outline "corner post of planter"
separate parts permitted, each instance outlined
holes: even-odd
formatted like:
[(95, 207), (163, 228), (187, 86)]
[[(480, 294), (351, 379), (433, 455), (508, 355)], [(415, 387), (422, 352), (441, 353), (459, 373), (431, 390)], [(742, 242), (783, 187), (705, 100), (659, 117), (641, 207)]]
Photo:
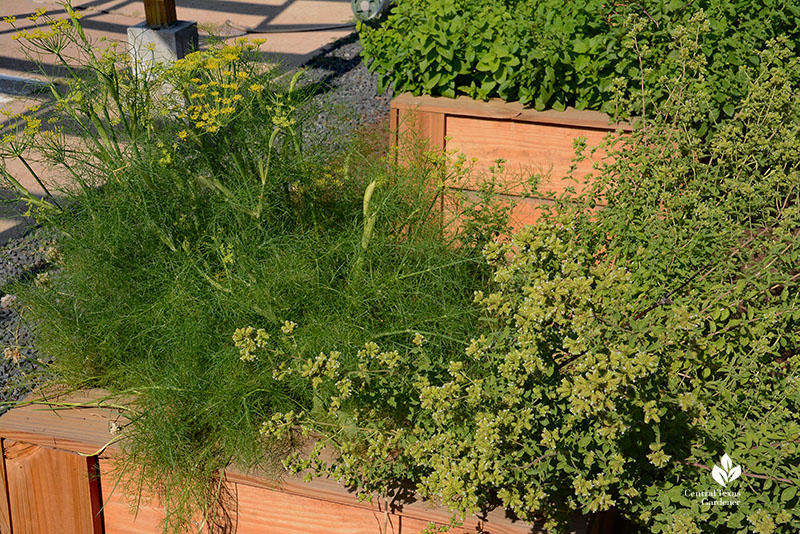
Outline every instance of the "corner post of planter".
[(157, 63), (170, 63), (182, 58), (191, 52), (197, 50), (199, 45), (197, 23), (193, 21), (182, 21), (177, 19), (175, 0), (144, 0), (146, 21), (127, 28), (128, 40), (134, 71), (137, 75), (146, 73)]

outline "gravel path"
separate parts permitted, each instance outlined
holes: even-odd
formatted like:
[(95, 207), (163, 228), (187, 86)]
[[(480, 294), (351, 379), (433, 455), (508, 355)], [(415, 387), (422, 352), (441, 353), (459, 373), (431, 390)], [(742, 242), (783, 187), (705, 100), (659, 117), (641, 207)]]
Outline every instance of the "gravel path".
[[(321, 83), (323, 90), (314, 97), (314, 107), (318, 112), (308, 125), (304, 133), (310, 140), (324, 140), (329, 143), (347, 139), (347, 133), (360, 126), (384, 119), (388, 116), (391, 91), (387, 91), (382, 95), (377, 95), (377, 77), (368, 71), (360, 57), (361, 47), (355, 33), (331, 44), (305, 66), (308, 70), (304, 78), (307, 83)], [(30, 348), (34, 342), (29, 328), (21, 319), (15, 306), (0, 308), (0, 349), (5, 357), (0, 357), (0, 402), (15, 400), (27, 391), (17, 385), (18, 380), (37, 368), (33, 362), (39, 356)], [(36, 274), (46, 269), (47, 265), (43, 252), (48, 236), (40, 230), (33, 230), (22, 238), (10, 242), (0, 249), (0, 296), (5, 296), (10, 284), (19, 281), (32, 281)], [(19, 363), (14, 362), (14, 358), (19, 358)], [(6, 410), (0, 406), (0, 413)]]
[[(305, 66), (308, 70), (304, 77), (305, 81), (320, 83), (323, 87), (323, 92), (314, 98), (313, 107), (320, 112), (306, 127), (304, 134), (312, 141), (324, 141), (330, 145), (338, 139), (344, 140), (348, 133), (361, 126), (385, 119), (388, 115), (393, 94), (390, 89), (379, 96), (377, 90), (377, 76), (369, 72), (360, 55), (362, 49), (356, 33), (354, 33), (329, 45), (323, 53), (309, 61)], [(330, 90), (324, 91), (325, 86)]]
[[(36, 230), (23, 237), (9, 243), (0, 250), (0, 285), (3, 305), (0, 309), (0, 347), (2, 353), (0, 360), (0, 402), (16, 400), (28, 390), (19, 384), (20, 380), (25, 380), (25, 375), (36, 371), (39, 366), (34, 363), (40, 356), (32, 349), (33, 339), (29, 326), (20, 317), (19, 308), (14, 301), (14, 297), (6, 292), (12, 289), (8, 285), (21, 281), (25, 282), (33, 280), (37, 274), (46, 270), (48, 264), (43, 254), (48, 241), (47, 235), (42, 230)], [(0, 414), (6, 409), (0, 405)]]

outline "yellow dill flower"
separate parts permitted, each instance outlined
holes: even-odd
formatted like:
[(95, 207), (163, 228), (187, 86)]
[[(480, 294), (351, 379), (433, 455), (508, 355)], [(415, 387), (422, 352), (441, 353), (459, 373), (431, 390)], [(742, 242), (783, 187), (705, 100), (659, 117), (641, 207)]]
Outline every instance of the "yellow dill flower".
[(28, 38), (29, 35), (27, 31), (23, 30), (22, 31), (18, 31), (13, 37), (12, 35), (12, 40), (18, 40), (22, 38)]
[(25, 133), (32, 135), (38, 133), (41, 124), (41, 120), (33, 118), (26, 118), (28, 124), (25, 129)]
[(229, 98), (223, 98), (222, 100), (221, 98), (221, 103), (226, 105), (231, 103), (231, 99)]
[(231, 76), (233, 74), (232, 71), (228, 70), (224, 71), (221, 73), (225, 76)]
[(259, 92), (263, 90), (264, 89), (263, 85), (259, 84), (253, 84), (251, 85), (250, 85), (249, 89), (254, 92)]
[(197, 84), (201, 82), (202, 81), (198, 78), (192, 78), (191, 77), (190, 82), (193, 83)]
[(205, 126), (206, 124), (206, 122), (202, 121), (198, 121), (200, 122), (196, 122), (195, 125), (196, 128), (201, 128)]
[(216, 125), (212, 125), (207, 127), (207, 131), (212, 133), (218, 131), (219, 127)]
[(252, 43), (258, 46), (262, 45), (262, 44), (266, 43), (267, 39), (263, 38), (257, 38), (259, 39), (254, 39), (253, 38)]
[(220, 108), (220, 113), (225, 114), (229, 114), (234, 112), (235, 110), (235, 108), (231, 107), (225, 107), (221, 109)]
[(202, 114), (201, 119), (205, 121), (209, 119), (209, 114), (210, 113), (206, 112)]
[(16, 17), (14, 16), (5, 16), (3, 19), (3, 21), (9, 24), (13, 24), (16, 20)]
[(249, 73), (245, 72), (238, 72), (237, 75), (238, 78), (242, 79), (246, 79), (249, 77)]
[(16, 135), (9, 133), (3, 135), (2, 141), (5, 143), (10, 143), (14, 141), (15, 140), (15, 136)]
[(210, 94), (212, 96), (219, 96), (219, 92), (217, 91), (211, 91)]
[(34, 113), (40, 110), (41, 106), (42, 105), (35, 105), (28, 108), (28, 112)]
[(63, 18), (52, 20), (47, 22), (51, 29), (57, 32), (67, 29), (69, 25), (68, 19)]
[(34, 33), (27, 36), (30, 40), (44, 40), (52, 37), (56, 35), (56, 32), (53, 31), (45, 32), (38, 28)]
[(244, 97), (240, 94), (237, 94), (232, 97), (233, 102), (234, 101), (238, 101), (242, 99)]
[(188, 132), (185, 130), (179, 131), (177, 135), (179, 139), (184, 140), (188, 137)]
[(35, 22), (42, 16), (46, 14), (46, 9), (43, 7), (39, 7), (34, 14), (27, 17), (31, 21)]
[(219, 84), (219, 83), (215, 81), (212, 81), (208, 83), (208, 86), (212, 86), (212, 87), (220, 85)]
[(57, 117), (50, 117), (47, 122), (50, 124), (54, 124), (60, 121), (61, 120)]

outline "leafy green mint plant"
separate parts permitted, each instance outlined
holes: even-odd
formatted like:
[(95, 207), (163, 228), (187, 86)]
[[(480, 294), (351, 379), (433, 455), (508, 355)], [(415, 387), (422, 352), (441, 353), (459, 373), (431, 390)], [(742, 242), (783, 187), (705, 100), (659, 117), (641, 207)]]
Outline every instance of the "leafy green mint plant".
[[(612, 113), (638, 113), (638, 109), (618, 109), (615, 104), (615, 87), (623, 87), (628, 96), (642, 90), (642, 75), (654, 95), (653, 104), (667, 99), (657, 83), (661, 76), (675, 74), (674, 32), (699, 12), (704, 10), (710, 25), (700, 38), (702, 54), (709, 64), (708, 77), (711, 111), (704, 121), (708, 129), (719, 117), (730, 118), (746, 92), (746, 80), (740, 69), (759, 65), (757, 53), (770, 39), (785, 36), (793, 49), (799, 37), (800, 6), (795, 3), (772, 0), (761, 2), (715, 1), (649, 1), (633, 2), (533, 0), (478, 1), (472, 0), (405, 0), (396, 4), (391, 14), (381, 25), (360, 22), (359, 33), (370, 68), (381, 76), (381, 86), (393, 84), (395, 91), (451, 97), (462, 95), (484, 100), (495, 97), (510, 101), (516, 100), (539, 109), (563, 109), (568, 106)], [(636, 27), (637, 39), (630, 40), (630, 31)]]

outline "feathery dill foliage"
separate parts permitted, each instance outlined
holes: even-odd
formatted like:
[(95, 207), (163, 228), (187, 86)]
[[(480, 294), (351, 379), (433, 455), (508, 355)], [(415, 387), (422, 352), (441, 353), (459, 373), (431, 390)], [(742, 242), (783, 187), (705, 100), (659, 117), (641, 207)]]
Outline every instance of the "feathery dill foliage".
[[(478, 325), (471, 299), (471, 285), (486, 274), (477, 259), (488, 229), (476, 223), (461, 231), (444, 230), (449, 223), (438, 208), (445, 168), (442, 158), (415, 158), (396, 166), (385, 154), (331, 153), (323, 146), (306, 146), (302, 141), (303, 122), (311, 112), (307, 98), (312, 90), (256, 62), (257, 44), (247, 41), (193, 53), (168, 68), (152, 68), (145, 79), (131, 74), (130, 59), (113, 48), (97, 52), (83, 33), (76, 13), (67, 6), (68, 22), (54, 23), (44, 12), (39, 14), (55, 35), (20, 34), (19, 40), (30, 53), (50, 53), (75, 73), (67, 88), (52, 86), (56, 103), (50, 127), (39, 148), (74, 176), (74, 183), (56, 197), (34, 198), (4, 169), (4, 175), (28, 200), (40, 221), (59, 230), (60, 261), (49, 285), (16, 288), (35, 329), (38, 350), (55, 358), (49, 371), (53, 382), (79, 388), (100, 387), (132, 400), (131, 422), (123, 427), (129, 479), (163, 495), (168, 511), (166, 529), (183, 530), (199, 508), (210, 522), (221, 520), (214, 510), (219, 470), (231, 463), (272, 469), (290, 443), (266, 438), (258, 431), (275, 412), (313, 411), (319, 401), (303, 379), (275, 380), (274, 370), (282, 363), (277, 355), (244, 361), (231, 336), (250, 325), (259, 332), (258, 341), (284, 339), (290, 329), (294, 353), (313, 355), (333, 349), (342, 352), (342, 367), (356, 369), (358, 349), (377, 338), (388, 348), (409, 348), (415, 335), (425, 335), (438, 358), (459, 353)], [(62, 54), (66, 42), (78, 51), (75, 65)], [(71, 143), (64, 131), (82, 134), (81, 143)]]

